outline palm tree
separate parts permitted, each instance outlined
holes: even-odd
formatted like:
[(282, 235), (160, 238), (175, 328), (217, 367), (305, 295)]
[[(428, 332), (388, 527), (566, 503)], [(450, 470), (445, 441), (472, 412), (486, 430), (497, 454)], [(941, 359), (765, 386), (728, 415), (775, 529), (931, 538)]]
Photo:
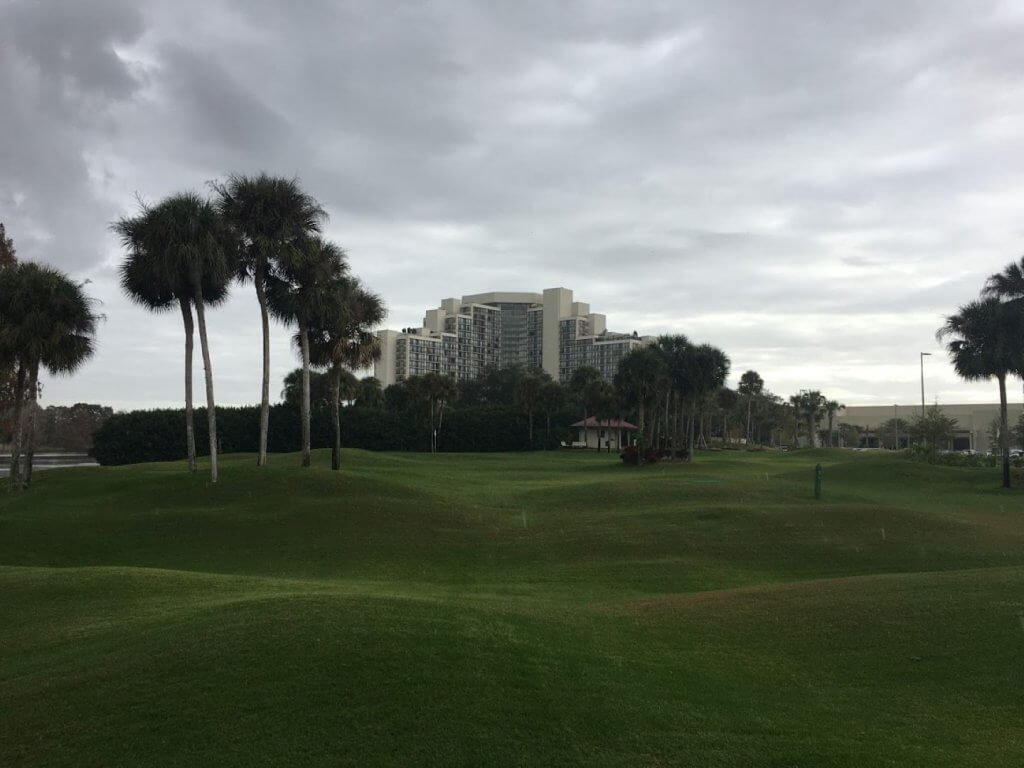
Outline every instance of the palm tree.
[(296, 340), (302, 360), (302, 398), (301, 402), (302, 466), (307, 468), (311, 463), (310, 358), (310, 329), (329, 315), (340, 282), (347, 276), (348, 268), (345, 252), (336, 244), (316, 236), (303, 240), (284, 250), (280, 256), (275, 274), (267, 279), (267, 298), (270, 311), (280, 320), (297, 326)]
[[(3, 419), (0, 423), (0, 431), (9, 431), (12, 435), (17, 421), (9, 418), (6, 414), (15, 409), (19, 401), (23, 402), (25, 375), (19, 367), (15, 352), (0, 345), (0, 415)], [(8, 269), (12, 269), (17, 264), (16, 253), (12, 239), (7, 236), (3, 223), (0, 221), (0, 273)]]
[[(332, 384), (332, 413), (334, 432), (332, 451), (332, 470), (340, 470), (341, 454), (340, 401), (342, 394), (342, 385), (346, 375), (350, 378), (349, 394), (356, 394), (367, 380), (357, 383), (348, 369), (365, 369), (380, 356), (381, 350), (378, 338), (371, 331), (385, 319), (386, 311), (380, 297), (368, 291), (355, 278), (342, 279), (333, 282), (334, 292), (327, 297), (320, 316), (315, 318), (310, 334), (311, 361), (318, 366), (329, 368)], [(380, 389), (376, 379), (369, 377), (375, 392), (380, 396)]]
[(833, 437), (834, 420), (837, 413), (846, 406), (835, 400), (827, 400), (824, 405), (824, 411), (827, 416), (828, 422), (828, 443), (829, 447), (833, 447), (834, 442)]
[(240, 254), (238, 276), (241, 281), (252, 281), (255, 287), (261, 315), (262, 331), (262, 380), (259, 442), (257, 464), (266, 465), (269, 422), (270, 371), (268, 285), (285, 252), (319, 232), (327, 214), (317, 201), (302, 190), (298, 180), (272, 176), (261, 173), (255, 176), (231, 175), (225, 183), (212, 185), (218, 194), (218, 208), (231, 229)]
[(816, 426), (825, 413), (826, 398), (818, 390), (802, 390), (801, 392), (790, 397), (790, 402), (793, 406), (794, 414), (798, 424), (802, 421), (807, 428), (809, 447), (815, 447), (815, 438)]
[[(1024, 302), (1024, 256), (1017, 262), (1012, 262), (1007, 265), (1002, 272), (990, 275), (982, 292), (983, 296), (999, 298), (1006, 301)], [(1024, 345), (1024, 339), (1021, 339), (1021, 344)]]
[(986, 297), (996, 297), (1002, 299), (1011, 299), (1024, 298), (1024, 256), (1018, 262), (1012, 262), (1007, 265), (1002, 272), (991, 275), (988, 279), (982, 293)]
[(746, 397), (747, 401), (747, 412), (745, 437), (748, 444), (751, 442), (751, 431), (752, 403), (755, 397), (760, 396), (764, 388), (764, 380), (755, 370), (748, 370), (741, 377), (737, 389), (738, 393)]
[(431, 372), (421, 377), (417, 377), (407, 380), (407, 384), (412, 386), (414, 393), (427, 400), (429, 408), (431, 453), (436, 453), (438, 448), (438, 434), (443, 424), (444, 411), (448, 403), (455, 400), (458, 395), (458, 386), (456, 380), (450, 376)]
[(545, 437), (550, 445), (551, 435), (551, 413), (561, 408), (564, 402), (565, 394), (562, 385), (552, 379), (543, 383), (539, 393), (539, 399), (540, 405), (544, 412), (546, 421), (545, 432)]
[(645, 432), (647, 411), (654, 405), (660, 393), (666, 389), (669, 383), (669, 369), (661, 352), (654, 347), (646, 346), (631, 350), (620, 362), (614, 380), (615, 387), (623, 401), (635, 406), (637, 411), (641, 454), (645, 445), (649, 444)]
[[(593, 392), (593, 382), (603, 379), (602, 374), (596, 368), (584, 365), (577, 368), (573, 373), (570, 379), (569, 386), (571, 391), (581, 403), (583, 407), (583, 420), (585, 425), (592, 405), (591, 396)], [(584, 426), (584, 435), (586, 435), (586, 426)], [(598, 451), (601, 445), (598, 444)]]
[(691, 394), (691, 407), (694, 412), (691, 416), (690, 429), (688, 437), (688, 461), (693, 461), (695, 452), (696, 419), (694, 418), (698, 401), (715, 392), (723, 386), (729, 373), (730, 361), (727, 355), (720, 349), (709, 344), (702, 344), (690, 348), (683, 359), (689, 370), (687, 377)]
[[(588, 386), (586, 396), (598, 426), (598, 436), (601, 421), (609, 421), (616, 416), (616, 394), (613, 385), (606, 379), (602, 377), (592, 381)], [(599, 454), (601, 449), (599, 438), (597, 448)], [(610, 452), (610, 440), (608, 444)]]
[(353, 394), (355, 406), (360, 408), (379, 409), (383, 407), (384, 403), (384, 396), (380, 381), (372, 375), (363, 377), (358, 383)]
[(1006, 377), (1011, 374), (1020, 374), (1024, 369), (1024, 357), (1021, 350), (1021, 340), (1024, 336), (1024, 312), (1020, 301), (1002, 302), (993, 296), (962, 305), (957, 313), (949, 316), (936, 335), (940, 341), (947, 339), (946, 347), (958, 375), (967, 380), (986, 380), (994, 377), (998, 380), (1000, 400), (1000, 445), (1003, 458), (1002, 487), (1010, 488), (1009, 437), (1007, 410)]
[[(192, 308), (195, 298), (195, 292), (190, 275), (179, 268), (176, 253), (165, 239), (160, 217), (168, 213), (165, 209), (141, 204), (138, 216), (123, 217), (111, 225), (112, 231), (119, 235), (127, 255), (119, 267), (121, 290), (135, 303), (153, 312), (168, 311), (177, 303), (182, 315), (185, 337), (185, 406), (186, 448), (189, 472), (195, 472), (197, 467), (194, 424), (193, 377), (194, 323)], [(202, 272), (202, 295), (206, 305), (213, 306), (221, 304), (228, 297), (228, 281), (214, 270), (206, 269)]]
[(541, 403), (542, 390), (546, 383), (551, 380), (550, 374), (540, 371), (533, 371), (523, 375), (517, 386), (516, 398), (519, 404), (526, 410), (528, 417), (528, 431), (530, 446), (533, 447), (534, 437), (533, 420), (534, 412)]
[(159, 284), (186, 287), (195, 310), (204, 369), (211, 468), (211, 482), (216, 483), (218, 479), (218, 449), (212, 364), (206, 324), (206, 308), (222, 302), (227, 296), (229, 282), (236, 268), (235, 251), (231, 248), (223, 220), (212, 203), (194, 192), (188, 191), (171, 195), (153, 208), (152, 236), (160, 257), (152, 261), (151, 266)]
[[(688, 338), (681, 334), (659, 336), (656, 344), (656, 348), (665, 360), (668, 372), (668, 384), (666, 397), (674, 406), (672, 416), (668, 419), (671, 423), (671, 441), (674, 455), (681, 455), (679, 447), (686, 442), (684, 434), (688, 430), (684, 429), (687, 416), (684, 412), (684, 407), (689, 400), (692, 387), (690, 358), (692, 346)], [(670, 406), (666, 401), (666, 412)]]
[[(74, 282), (59, 270), (31, 263), (24, 263), (0, 271), (0, 348), (11, 351), (17, 357), (19, 369), (16, 414), (9, 484), (12, 489), (29, 487), (31, 480), (34, 445), (34, 419), (37, 406), (39, 371), (42, 366), (53, 375), (73, 374), (94, 352), (96, 327), (99, 317), (93, 310), (94, 301), (85, 295), (82, 285)], [(21, 454), (24, 447), (26, 455), (25, 472), (21, 473)]]

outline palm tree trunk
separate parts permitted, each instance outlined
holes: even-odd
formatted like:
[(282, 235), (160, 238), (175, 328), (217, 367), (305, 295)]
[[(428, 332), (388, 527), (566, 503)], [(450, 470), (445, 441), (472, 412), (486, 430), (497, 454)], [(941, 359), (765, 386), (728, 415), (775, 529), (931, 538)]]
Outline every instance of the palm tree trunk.
[(643, 464), (645, 449), (645, 444), (647, 437), (645, 431), (645, 411), (642, 399), (638, 404), (638, 415), (640, 439), (637, 444), (637, 465)]
[(334, 431), (334, 440), (332, 448), (332, 470), (340, 470), (341, 464), (341, 438), (340, 415), (340, 395), (341, 367), (335, 363), (332, 370), (332, 411)]
[(751, 445), (751, 425), (752, 403), (753, 394), (748, 395), (748, 403), (746, 427), (746, 431), (745, 435), (747, 444)]
[(687, 463), (693, 463), (695, 451), (696, 413), (697, 406), (695, 394), (691, 399), (689, 419), (689, 426), (687, 438)]
[(196, 473), (197, 465), (194, 426), (193, 399), (193, 360), (194, 328), (191, 310), (189, 303), (186, 299), (180, 299), (185, 333), (185, 403), (186, 441), (189, 472)]
[(194, 285), (196, 310), (204, 368), (210, 452), (211, 472), (211, 482), (215, 484), (218, 480), (218, 453), (215, 402), (213, 382), (212, 366), (206, 329), (204, 299), (200, 280), (196, 280)]
[(9, 490), (16, 490), (20, 488), (20, 459), (23, 442), (24, 427), (23, 418), (27, 371), (25, 365), (19, 362), (16, 378), (16, 386), (14, 410), (11, 462), (9, 478)]
[(1004, 488), (1010, 488), (1011, 484), (1010, 462), (1009, 455), (1009, 435), (1007, 406), (1006, 375), (1002, 373), (998, 378), (1000, 398), (1000, 446), (1002, 457), (1002, 484)]
[(438, 424), (437, 431), (435, 434), (435, 449), (438, 446), (437, 437), (443, 427), (443, 422), (447, 400), (445, 398), (438, 401)]
[(310, 356), (308, 336), (308, 331), (305, 326), (300, 324), (299, 331), (300, 344), (302, 357), (302, 395), (301, 404), (302, 438), (302, 466), (308, 468), (311, 464), (311, 423), (310, 382)]
[(24, 470), (22, 480), (22, 488), (28, 488), (31, 484), (34, 454), (35, 436), (35, 419), (37, 407), (39, 362), (35, 360), (29, 375), (29, 386), (28, 407), (25, 417), (26, 426), (24, 438), (26, 445)]
[(265, 275), (266, 265), (261, 255), (257, 260), (254, 278), (257, 296), (261, 314), (262, 334), (262, 380), (260, 418), (260, 429), (257, 466), (265, 466), (267, 462), (267, 448), (269, 425), (270, 349), (270, 336), (268, 306), (266, 294)]

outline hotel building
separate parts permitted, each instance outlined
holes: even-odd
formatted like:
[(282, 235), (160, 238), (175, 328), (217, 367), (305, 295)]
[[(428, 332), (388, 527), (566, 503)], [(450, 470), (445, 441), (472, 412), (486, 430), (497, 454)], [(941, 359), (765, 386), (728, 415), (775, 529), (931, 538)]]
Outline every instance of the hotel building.
[(609, 378), (613, 377), (622, 358), (631, 350), (650, 342), (654, 338), (607, 331), (605, 315), (591, 312), (587, 303), (573, 301), (573, 291), (563, 288), (551, 288), (538, 293), (492, 292), (445, 299), (438, 308), (426, 311), (422, 327), (378, 331), (383, 354), (375, 365), (374, 375), (385, 387), (407, 378), (433, 372), (464, 380), (478, 378), (487, 367), (503, 368), (518, 365), (531, 370), (543, 370), (560, 382), (566, 383), (579, 366), (590, 365)]

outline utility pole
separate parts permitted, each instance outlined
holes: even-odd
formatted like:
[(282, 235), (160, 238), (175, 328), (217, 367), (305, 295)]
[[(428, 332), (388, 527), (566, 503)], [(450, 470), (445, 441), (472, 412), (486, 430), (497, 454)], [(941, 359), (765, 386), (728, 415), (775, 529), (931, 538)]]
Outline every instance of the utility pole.
[(921, 415), (923, 419), (925, 416), (925, 401), (924, 380), (923, 357), (926, 356), (931, 356), (931, 353), (925, 352), (920, 352), (920, 359), (921, 381)]
[(894, 418), (893, 423), (894, 427), (895, 439), (894, 449), (899, 451), (899, 434), (898, 411), (898, 405), (894, 404)]

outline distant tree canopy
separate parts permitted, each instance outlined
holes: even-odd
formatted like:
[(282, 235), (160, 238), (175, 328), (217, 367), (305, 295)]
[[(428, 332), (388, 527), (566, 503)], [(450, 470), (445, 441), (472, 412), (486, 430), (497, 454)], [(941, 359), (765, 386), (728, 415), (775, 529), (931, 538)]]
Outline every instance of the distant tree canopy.
[(92, 449), (94, 433), (113, 415), (113, 408), (96, 404), (78, 403), (72, 406), (49, 406), (41, 410), (36, 419), (36, 445), (46, 449), (80, 452), (88, 452)]
[(891, 418), (881, 424), (874, 430), (881, 446), (888, 449), (895, 449), (905, 442), (909, 442), (911, 438), (911, 423), (902, 418)]
[[(329, 406), (331, 402), (331, 377), (329, 373), (310, 370), (310, 401), (312, 406)], [(280, 396), (283, 403), (296, 407), (300, 406), (302, 391), (302, 368), (296, 368), (288, 373), (283, 380), (283, 386)], [(358, 391), (358, 381), (355, 376), (348, 371), (344, 371), (342, 375), (342, 382), (340, 394), (340, 401), (345, 402), (355, 398)]]

